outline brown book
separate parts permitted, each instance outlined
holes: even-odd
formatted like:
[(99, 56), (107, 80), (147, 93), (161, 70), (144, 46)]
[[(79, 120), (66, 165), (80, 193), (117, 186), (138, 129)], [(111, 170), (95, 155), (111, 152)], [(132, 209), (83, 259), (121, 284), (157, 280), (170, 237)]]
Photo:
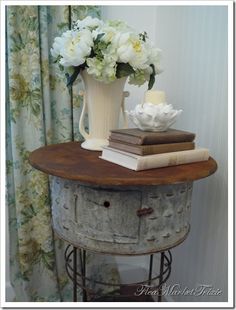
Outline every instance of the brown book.
[(148, 155), (165, 153), (172, 152), (188, 150), (194, 149), (195, 145), (193, 142), (189, 142), (171, 143), (164, 144), (146, 145), (137, 145), (123, 142), (111, 139), (109, 139), (109, 146), (113, 148), (139, 155), (143, 156)]
[(167, 131), (163, 132), (155, 132), (141, 131), (140, 129), (136, 128), (130, 128), (126, 129), (121, 129), (111, 130), (111, 134), (110, 137), (112, 140), (116, 140), (132, 144), (141, 145), (163, 144), (172, 143), (187, 142), (191, 142), (195, 139), (195, 134), (193, 133), (188, 132), (180, 130), (172, 129), (168, 129)]

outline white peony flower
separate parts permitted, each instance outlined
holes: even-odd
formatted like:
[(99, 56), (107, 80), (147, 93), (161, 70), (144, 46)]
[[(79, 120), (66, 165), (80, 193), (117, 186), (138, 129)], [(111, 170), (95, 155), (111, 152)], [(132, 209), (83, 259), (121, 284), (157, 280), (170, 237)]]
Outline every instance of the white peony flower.
[(107, 20), (106, 23), (106, 25), (115, 29), (116, 29), (116, 32), (135, 32), (133, 28), (128, 25), (124, 21), (118, 20)]
[[(149, 80), (151, 88), (153, 84), (153, 77), (151, 81), (149, 76), (153, 73), (152, 64), (155, 69), (155, 74), (159, 74), (162, 71), (160, 65), (160, 50), (154, 47), (147, 37), (146, 33), (142, 34), (137, 33), (123, 21), (117, 20), (108, 20), (105, 23), (98, 19), (89, 16), (84, 19), (76, 22), (72, 30), (67, 31), (60, 37), (55, 38), (51, 52), (52, 56), (56, 58), (60, 65), (67, 67), (71, 70), (75, 67), (87, 63), (88, 67), (88, 73), (92, 75), (98, 80), (106, 83), (115, 80), (117, 75), (118, 77), (128, 75), (130, 76), (130, 83), (140, 86)], [(129, 64), (133, 70), (130, 70), (129, 66), (119, 66), (119, 71), (115, 72), (119, 63), (124, 64)]]
[(78, 66), (84, 63), (86, 58), (91, 52), (91, 48), (93, 45), (92, 35), (90, 31), (86, 29), (84, 29), (78, 32), (73, 30), (65, 32), (62, 36), (55, 39), (53, 46), (51, 50), (52, 55), (55, 57), (61, 56), (59, 63), (65, 67), (74, 66)]
[(118, 59), (119, 62), (128, 63), (135, 69), (144, 69), (148, 67), (149, 66), (148, 61), (148, 52), (145, 47), (144, 42), (139, 39), (138, 35), (132, 33), (126, 32), (128, 33), (121, 33), (117, 34), (117, 36), (115, 40), (117, 43), (118, 47), (117, 51)]
[(75, 30), (76, 28), (82, 30), (80, 29), (88, 28), (92, 28), (90, 29), (95, 28), (100, 26), (104, 23), (102, 21), (97, 18), (93, 18), (90, 16), (88, 16), (82, 20), (78, 20), (75, 24), (74, 26)]
[(102, 35), (101, 40), (107, 43), (112, 41), (114, 38), (118, 30), (113, 27), (109, 26), (105, 24), (100, 27), (96, 28), (98, 29), (93, 30), (92, 35), (95, 40), (99, 34), (103, 34), (103, 37)]
[(71, 31), (69, 30), (65, 32), (64, 32), (61, 37), (56, 37), (54, 40), (54, 41), (53, 45), (51, 49), (51, 53), (53, 57), (58, 57), (60, 54), (61, 48), (65, 45), (65, 41), (68, 39), (70, 39), (71, 33)]
[(54, 42), (52, 47), (50, 51), (51, 51), (51, 55), (56, 58), (57, 57), (60, 55), (60, 51), (63, 40), (61, 37), (56, 37), (54, 40)]
[(96, 39), (99, 34), (103, 34), (101, 40), (107, 43), (110, 42), (115, 43), (114, 40), (116, 35), (122, 33), (132, 32), (135, 31), (124, 22), (119, 20), (108, 20), (100, 26), (94, 30), (93, 31), (93, 38)]

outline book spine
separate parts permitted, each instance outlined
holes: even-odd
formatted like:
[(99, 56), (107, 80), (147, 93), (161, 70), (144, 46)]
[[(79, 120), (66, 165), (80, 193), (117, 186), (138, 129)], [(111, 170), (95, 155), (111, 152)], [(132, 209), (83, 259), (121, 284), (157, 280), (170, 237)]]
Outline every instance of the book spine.
[(126, 143), (129, 143), (135, 145), (146, 145), (163, 144), (174, 143), (187, 142), (191, 142), (195, 139), (195, 134), (190, 134), (192, 133), (177, 135), (171, 134), (168, 136), (153, 135), (139, 136), (135, 136), (127, 134), (112, 132), (110, 136), (110, 139), (115, 140)]
[[(128, 155), (123, 152), (121, 153), (118, 151), (114, 149), (110, 149), (106, 147), (103, 150), (102, 154), (99, 158), (113, 163), (124, 167), (132, 170), (136, 170), (137, 166), (137, 158), (133, 158), (133, 157)], [(129, 159), (131, 158), (132, 160), (130, 161)]]
[(145, 157), (141, 157), (137, 160), (137, 164), (136, 171), (145, 170), (151, 169), (178, 165), (196, 162), (208, 160), (209, 156), (209, 151), (206, 149), (201, 148), (203, 149), (199, 149), (177, 152), (167, 153), (155, 155), (150, 155)]
[(141, 146), (142, 150), (142, 154), (139, 154), (144, 156), (146, 155), (159, 154), (164, 153), (175, 152), (179, 151), (190, 150), (194, 149), (195, 145), (195, 143), (191, 142), (182, 142), (178, 143), (173, 143), (163, 144), (151, 145), (147, 145)]
[(148, 136), (142, 137), (141, 142), (138, 143), (142, 145), (161, 144), (175, 143), (186, 142), (191, 142), (194, 140), (195, 136), (195, 134), (182, 134), (184, 135), (172, 136), (173, 135), (163, 137), (159, 136)]
[(110, 138), (111, 139), (117, 140), (121, 142), (130, 143), (136, 145), (141, 145), (142, 143), (142, 141), (140, 137), (136, 137), (131, 135), (122, 134), (118, 133), (111, 133)]
[(172, 143), (166, 144), (146, 145), (140, 145), (129, 144), (127, 143), (109, 139), (109, 146), (112, 148), (118, 149), (127, 152), (143, 156), (148, 155), (165, 153), (172, 152), (188, 150), (194, 149), (195, 145), (193, 142)]
[(118, 142), (110, 140), (109, 141), (109, 145), (111, 148), (118, 149), (123, 151), (128, 152), (139, 155), (144, 155), (143, 148), (142, 150), (141, 146), (135, 145), (131, 145), (124, 142), (123, 143), (119, 141)]

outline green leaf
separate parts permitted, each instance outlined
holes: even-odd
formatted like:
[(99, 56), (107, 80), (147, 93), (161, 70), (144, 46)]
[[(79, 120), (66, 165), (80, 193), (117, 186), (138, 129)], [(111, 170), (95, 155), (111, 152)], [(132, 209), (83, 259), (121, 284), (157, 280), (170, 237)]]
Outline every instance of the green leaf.
[(104, 35), (104, 33), (102, 33), (98, 35), (94, 43), (94, 46), (91, 53), (93, 55), (98, 59), (101, 61), (103, 60), (104, 56), (103, 52), (107, 50), (108, 46), (112, 43), (110, 42), (106, 42), (101, 40), (101, 39)]
[(134, 73), (135, 72), (131, 65), (130, 65), (127, 63), (119, 63), (117, 64), (116, 77), (119, 78), (120, 78), (128, 76)]
[(72, 75), (70, 77), (68, 73), (66, 73), (67, 82), (67, 86), (72, 86), (74, 81), (75, 81), (80, 72), (81, 66), (77, 66), (79, 67), (74, 67), (74, 71)]
[(148, 39), (148, 36), (146, 31), (144, 31), (144, 32), (139, 34), (139, 38), (143, 41), (146, 42), (146, 39)]
[(105, 34), (106, 33), (102, 33), (98, 34), (94, 42), (94, 44), (98, 44), (101, 39)]
[(148, 85), (148, 90), (152, 89), (153, 86), (155, 82), (155, 68), (153, 64), (150, 65), (150, 66), (152, 69), (152, 73), (151, 73)]
[(59, 68), (62, 73), (64, 71), (64, 67), (60, 64), (59, 63)]
[[(65, 69), (64, 68), (59, 62), (62, 57), (61, 55), (58, 55), (54, 61), (52, 62), (54, 63), (58, 63), (59, 65), (60, 70), (62, 71)], [(63, 70), (61, 70), (60, 65), (63, 69)]]
[(148, 90), (151, 90), (155, 82), (155, 76), (152, 74), (151, 73), (148, 85)]

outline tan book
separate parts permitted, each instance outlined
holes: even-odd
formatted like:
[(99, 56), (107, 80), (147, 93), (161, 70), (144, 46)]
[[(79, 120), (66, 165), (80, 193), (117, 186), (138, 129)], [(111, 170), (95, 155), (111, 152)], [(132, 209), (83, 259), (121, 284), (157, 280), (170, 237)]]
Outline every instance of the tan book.
[(145, 145), (139, 145), (128, 143), (122, 142), (117, 140), (109, 139), (109, 146), (112, 148), (118, 149), (127, 152), (133, 153), (142, 156), (148, 155), (165, 153), (172, 152), (188, 150), (194, 149), (196, 143), (192, 142), (188, 142), (172, 143), (163, 144)]
[(110, 137), (111, 139), (120, 141), (133, 144), (142, 145), (164, 144), (168, 143), (191, 142), (195, 139), (195, 134), (193, 133), (180, 130), (172, 129), (168, 129), (167, 131), (163, 132), (155, 132), (141, 131), (140, 129), (136, 128), (129, 128), (127, 129), (121, 129), (111, 130), (111, 134)]
[(102, 154), (100, 158), (119, 165), (135, 171), (146, 170), (156, 168), (172, 166), (191, 163), (196, 162), (205, 161), (209, 159), (209, 153), (208, 149), (203, 148), (199, 148), (191, 150), (158, 154), (142, 156), (122, 151), (112, 148), (108, 147), (104, 147)]

